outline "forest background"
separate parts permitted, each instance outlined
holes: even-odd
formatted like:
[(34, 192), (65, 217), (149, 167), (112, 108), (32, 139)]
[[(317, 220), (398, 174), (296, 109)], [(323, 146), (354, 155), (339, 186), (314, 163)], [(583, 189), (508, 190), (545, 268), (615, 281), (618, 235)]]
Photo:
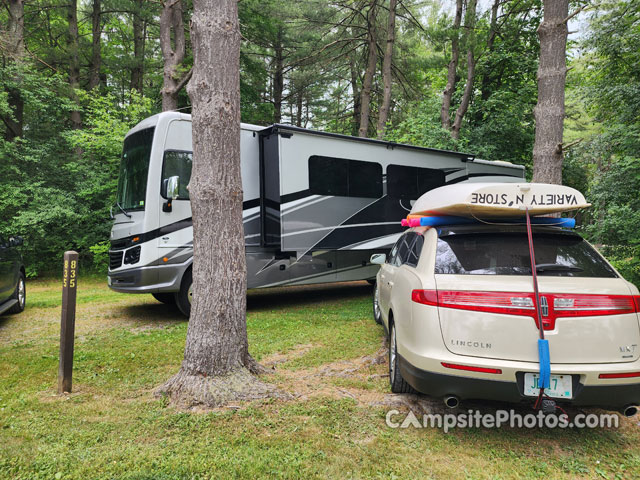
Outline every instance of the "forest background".
[[(242, 121), (260, 125), (283, 123), (333, 132), (471, 153), (480, 158), (524, 164), (531, 179), (539, 47), (537, 29), (542, 20), (541, 0), (469, 0), (443, 1), (401, 0), (240, 0)], [(192, 6), (189, 0), (144, 1), (140, 0), (4, 0), (0, 18), (0, 129), (0, 233), (24, 236), (23, 250), (29, 277), (57, 272), (63, 250), (76, 249), (85, 267), (106, 273), (111, 207), (114, 203), (123, 137), (130, 128), (145, 117), (164, 110), (191, 111), (184, 86), (190, 78), (192, 61), (189, 28)], [(594, 207), (580, 215), (580, 232), (600, 248), (626, 278), (640, 286), (640, 1), (602, 1), (596, 6), (584, 1), (572, 2), (568, 47), (563, 182), (584, 192)]]

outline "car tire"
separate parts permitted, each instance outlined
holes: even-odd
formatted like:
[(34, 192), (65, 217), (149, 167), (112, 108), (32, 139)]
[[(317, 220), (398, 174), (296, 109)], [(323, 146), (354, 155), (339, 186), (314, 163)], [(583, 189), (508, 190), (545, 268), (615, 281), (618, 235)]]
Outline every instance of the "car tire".
[(176, 303), (175, 293), (168, 293), (164, 292), (166, 293), (153, 293), (152, 295), (155, 299), (164, 304), (173, 305)]
[(8, 310), (8, 313), (13, 314), (17, 314), (23, 312), (25, 308), (26, 304), (26, 279), (24, 273), (20, 272), (18, 283), (16, 289), (12, 298), (18, 300), (16, 304)]
[(395, 325), (390, 322), (389, 329), (389, 379), (392, 393), (416, 393), (416, 391), (405, 381), (400, 372), (398, 366), (397, 342)]
[(175, 302), (179, 309), (182, 314), (189, 318), (191, 308), (192, 286), (192, 270), (190, 269), (185, 272), (181, 285), (180, 291), (175, 293)]
[(381, 312), (379, 302), (379, 290), (377, 284), (375, 284), (373, 292), (373, 317), (376, 323), (381, 325), (383, 324)]

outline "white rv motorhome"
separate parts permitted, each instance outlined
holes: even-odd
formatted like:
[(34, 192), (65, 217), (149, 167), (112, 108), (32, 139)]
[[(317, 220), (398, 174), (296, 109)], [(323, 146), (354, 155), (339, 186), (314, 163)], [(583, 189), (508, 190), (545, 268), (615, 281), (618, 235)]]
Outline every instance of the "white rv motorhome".
[[(492, 162), (476, 159), (471, 155), (327, 133), (278, 124), (266, 128), (241, 124), (241, 160), (243, 195), (243, 221), (245, 234), (248, 288), (374, 279), (379, 267), (368, 262), (373, 253), (386, 253), (402, 233), (400, 222), (420, 195), (442, 185), (472, 181), (522, 182), (525, 168), (504, 162)], [(129, 293), (150, 293), (164, 303), (177, 303), (181, 311), (188, 315), (190, 308), (193, 229), (188, 188), (192, 162), (191, 116), (174, 112), (165, 112), (143, 120), (127, 134), (124, 143), (111, 238), (108, 284), (115, 291)]]

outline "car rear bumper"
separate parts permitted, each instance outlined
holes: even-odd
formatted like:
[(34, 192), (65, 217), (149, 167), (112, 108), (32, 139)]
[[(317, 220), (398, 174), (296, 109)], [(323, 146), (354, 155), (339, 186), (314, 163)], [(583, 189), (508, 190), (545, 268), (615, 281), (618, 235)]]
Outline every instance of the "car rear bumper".
[[(515, 380), (497, 380), (460, 375), (452, 375), (424, 370), (415, 367), (399, 354), (399, 369), (405, 380), (413, 387), (420, 392), (435, 397), (443, 397), (449, 395), (453, 395), (463, 399), (475, 399), (501, 401), (515, 403), (535, 400), (535, 397), (524, 396), (524, 371), (515, 373)], [(567, 403), (578, 406), (597, 406), (617, 409), (630, 405), (640, 405), (640, 383), (593, 385), (586, 385), (581, 382), (582, 377), (574, 375), (573, 399), (569, 400), (558, 400), (558, 402)]]

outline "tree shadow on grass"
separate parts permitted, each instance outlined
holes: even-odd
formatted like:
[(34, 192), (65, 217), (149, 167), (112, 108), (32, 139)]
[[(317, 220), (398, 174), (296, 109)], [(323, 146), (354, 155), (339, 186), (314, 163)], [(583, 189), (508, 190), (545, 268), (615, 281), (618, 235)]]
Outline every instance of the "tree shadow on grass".
[(117, 309), (121, 312), (121, 316), (130, 320), (137, 322), (148, 322), (172, 324), (176, 324), (189, 321), (181, 313), (175, 305), (171, 305), (163, 304), (159, 303), (147, 303), (135, 305), (126, 305), (122, 306)]
[(277, 288), (257, 289), (248, 290), (247, 299), (247, 311), (258, 311), (267, 309), (282, 308), (307, 305), (317, 303), (345, 300), (372, 295), (372, 286), (365, 281), (299, 286)]

